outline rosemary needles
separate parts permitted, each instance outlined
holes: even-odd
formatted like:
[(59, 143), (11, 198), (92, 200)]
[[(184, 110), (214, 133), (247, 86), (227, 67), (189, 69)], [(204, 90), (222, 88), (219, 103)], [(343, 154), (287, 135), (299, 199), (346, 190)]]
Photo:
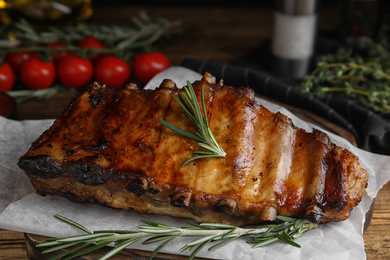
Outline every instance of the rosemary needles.
[(301, 247), (294, 240), (314, 228), (318, 227), (318, 225), (307, 220), (277, 216), (275, 224), (265, 225), (254, 228), (241, 228), (230, 225), (213, 223), (191, 224), (191, 226), (179, 228), (147, 220), (142, 220), (143, 225), (139, 225), (137, 231), (112, 231), (108, 230), (92, 232), (80, 224), (69, 219), (59, 215), (54, 216), (64, 222), (77, 228), (86, 233), (84, 235), (61, 238), (49, 238), (44, 242), (37, 245), (38, 248), (47, 248), (42, 253), (50, 253), (62, 250), (67, 249), (51, 258), (51, 260), (58, 259), (72, 259), (89, 253), (113, 243), (113, 248), (105, 254), (100, 259), (108, 259), (130, 245), (143, 239), (143, 244), (149, 244), (160, 243), (152, 253), (150, 259), (154, 258), (158, 252), (171, 242), (180, 237), (197, 237), (197, 238), (185, 244), (180, 250), (181, 253), (188, 250), (193, 252), (189, 255), (189, 259), (193, 259), (202, 248), (211, 243), (216, 243), (207, 249), (210, 251), (214, 250), (231, 242), (239, 238), (247, 238), (247, 243), (252, 245), (252, 248), (257, 248), (281, 241), (297, 247)]
[(187, 87), (183, 87), (185, 91), (177, 96), (173, 95), (174, 99), (179, 103), (193, 123), (195, 124), (198, 130), (195, 134), (189, 132), (179, 128), (161, 119), (158, 121), (166, 127), (182, 135), (195, 140), (199, 142), (198, 145), (207, 151), (202, 151), (198, 150), (194, 151), (196, 155), (186, 160), (182, 165), (183, 166), (189, 162), (197, 159), (211, 157), (224, 157), (227, 155), (224, 151), (220, 146), (216, 140), (209, 126), (205, 105), (204, 96), (204, 90), (202, 85), (201, 95), (201, 99), (202, 111), (199, 105), (197, 97), (193, 88), (189, 81), (187, 83)]

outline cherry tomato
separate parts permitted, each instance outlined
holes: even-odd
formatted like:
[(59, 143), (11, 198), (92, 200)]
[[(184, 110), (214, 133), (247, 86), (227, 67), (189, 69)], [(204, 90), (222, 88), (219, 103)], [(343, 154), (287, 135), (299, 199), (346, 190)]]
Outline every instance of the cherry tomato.
[(8, 52), (5, 57), (5, 61), (9, 64), (15, 73), (19, 73), (24, 63), (33, 58), (38, 58), (38, 54), (33, 52)]
[(78, 44), (79, 47), (96, 48), (106, 48), (106, 46), (99, 41), (96, 37), (92, 36), (87, 36), (83, 38)]
[(87, 85), (91, 80), (93, 76), (93, 66), (90, 60), (81, 58), (74, 55), (73, 56), (69, 56), (65, 58), (59, 63), (58, 68), (58, 76), (61, 83), (66, 86), (72, 88), (79, 88)]
[[(60, 61), (68, 56), (72, 55), (72, 53), (71, 52), (63, 51), (57, 51), (52, 53), (53, 60), (56, 65), (58, 65)], [(67, 47), (69, 45), (65, 43), (55, 42), (53, 42), (49, 44), (48, 47), (55, 48)]]
[(165, 55), (159, 52), (152, 52), (150, 53), (141, 53), (136, 56), (134, 60), (133, 68), (134, 74), (137, 79), (140, 83), (145, 85), (146, 83), (158, 73), (170, 67), (169, 61)]
[(125, 82), (129, 80), (130, 76), (130, 69), (127, 63), (121, 59), (114, 56), (105, 56), (98, 62), (96, 67), (95, 76), (96, 80), (105, 85), (109, 88), (120, 88)]
[(14, 73), (11, 67), (8, 63), (4, 63), (4, 64), (0, 66), (0, 91), (2, 91), (4, 92), (12, 90), (15, 80)]
[[(102, 49), (106, 49), (106, 46), (99, 41), (96, 37), (92, 36), (86, 36), (78, 43), (78, 47), (89, 48)], [(101, 58), (105, 56), (105, 54), (101, 53), (97, 53), (91, 57), (93, 63), (97, 63)]]
[(27, 88), (36, 90), (37, 89), (43, 89), (48, 88), (53, 85), (56, 78), (56, 72), (55, 67), (53, 61), (47, 62), (42, 61), (37, 58), (32, 58), (22, 65), (20, 76), (23, 83)]

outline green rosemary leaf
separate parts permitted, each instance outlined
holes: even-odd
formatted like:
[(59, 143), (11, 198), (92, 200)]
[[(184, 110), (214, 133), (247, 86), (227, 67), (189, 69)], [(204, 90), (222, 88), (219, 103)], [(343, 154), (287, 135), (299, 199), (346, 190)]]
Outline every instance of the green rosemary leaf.
[[(259, 227), (258, 227), (255, 229), (249, 231), (248, 234), (253, 236), (257, 236), (257, 235), (261, 234), (265, 233), (263, 234), (269, 233), (269, 232), (272, 228), (273, 225), (264, 225), (264, 229), (263, 226)], [(264, 231), (265, 230), (267, 231)]]
[(276, 221), (285, 222), (295, 222), (297, 219), (289, 217), (279, 215), (276, 217)]
[(179, 94), (178, 97), (175, 95), (173, 95), (173, 97), (183, 109), (186, 113), (187, 115), (196, 126), (198, 126), (198, 124), (197, 120), (191, 112), (191, 108), (187, 103), (181, 94)]
[(55, 215), (54, 216), (54, 217), (64, 222), (77, 228), (86, 233), (92, 234), (92, 232), (85, 227), (78, 223), (63, 216), (57, 214)]
[(254, 237), (254, 240), (265, 240), (269, 238), (270, 237), (274, 237), (276, 232), (277, 233), (280, 231), (276, 230), (271, 230), (271, 229), (267, 231), (268, 232), (257, 234), (256, 236), (252, 236)]
[[(204, 123), (207, 129), (210, 129), (208, 123), (207, 114), (205, 106), (204, 97), (204, 90), (202, 87), (201, 92), (201, 97), (202, 103), (201, 101), (203, 114), (204, 115), (203, 117)], [(211, 136), (213, 136), (212, 133)]]
[(192, 251), (193, 248), (195, 248), (195, 246), (190, 246), (187, 245), (183, 246), (180, 250), (179, 248), (179, 253), (184, 253), (182, 252), (189, 250), (187, 251)]
[(94, 246), (89, 247), (84, 249), (84, 250), (77, 251), (72, 254), (71, 254), (66, 257), (62, 258), (62, 260), (68, 260), (73, 259), (80, 256), (87, 254), (110, 244), (112, 242), (110, 241), (104, 241), (104, 242), (97, 244)]
[[(82, 242), (77, 241), (79, 242), (68, 243), (66, 244), (61, 244), (57, 246), (53, 247), (50, 248), (43, 251), (44, 255), (46, 253), (49, 253), (64, 249), (74, 246), (79, 245), (82, 243), (82, 244), (86, 244)], [(88, 244), (90, 243), (85, 243)]]
[(100, 260), (105, 260), (113, 256), (121, 251), (132, 244), (140, 240), (142, 238), (138, 237), (140, 238), (133, 238), (125, 240), (117, 244), (117, 246), (108, 252), (99, 259)]
[(168, 244), (176, 238), (178, 237), (176, 236), (169, 236), (166, 240), (157, 247), (152, 253), (149, 259), (153, 259), (156, 255), (159, 252)]
[(188, 224), (192, 226), (190, 227), (181, 227), (183, 228), (190, 229), (191, 228), (195, 228), (200, 229), (201, 228), (200, 224), (190, 221), (187, 221)]
[(166, 127), (173, 131), (178, 133), (189, 138), (202, 142), (203, 140), (196, 135), (193, 134), (187, 131), (181, 129), (161, 119), (158, 121)]
[(164, 226), (165, 226), (169, 227), (166, 225), (164, 225), (163, 224), (153, 221), (143, 219), (140, 221), (148, 225), (158, 227), (163, 225)]
[(286, 243), (296, 247), (300, 248), (301, 246), (293, 241), (291, 237), (285, 232), (281, 234), (276, 234), (276, 237), (280, 240)]
[(186, 244), (186, 245), (191, 246), (192, 246), (204, 243), (205, 242), (210, 241), (217, 235), (212, 235), (208, 236), (205, 236), (198, 239), (196, 239)]
[(238, 235), (240, 236), (238, 237), (242, 237), (245, 235), (241, 235), (235, 232), (234, 231), (230, 233), (230, 231), (226, 234), (217, 236), (213, 238), (213, 241), (216, 241), (229, 239)]
[(114, 235), (114, 233), (98, 233), (94, 234), (90, 234), (77, 236), (73, 236), (56, 240), (57, 243), (62, 243), (75, 242), (93, 240), (99, 238), (105, 237), (107, 236)]
[[(185, 87), (187, 94), (190, 98), (190, 105), (191, 105), (196, 118), (197, 118), (198, 122), (201, 123), (203, 117), (201, 113), (201, 112), (197, 98), (196, 94), (191, 84), (188, 81), (188, 87)], [(202, 107), (204, 104), (204, 99), (201, 99)], [(202, 90), (203, 92), (203, 88), (202, 86)], [(206, 116), (205, 114), (204, 116)]]
[(202, 143), (198, 143), (199, 146), (205, 149), (206, 149), (214, 155), (214, 157), (222, 157), (226, 156), (224, 154), (220, 154), (220, 150), (213, 146), (211, 146), (207, 144)]
[[(278, 241), (279, 239), (275, 237), (272, 237), (270, 238), (260, 242), (254, 244), (256, 245), (252, 246), (253, 249), (266, 246), (274, 243)], [(251, 243), (253, 241), (247, 241), (247, 243)]]
[[(237, 228), (235, 227), (232, 228), (232, 229), (221, 237), (221, 239), (229, 238), (233, 236), (230, 236), (235, 232)], [(237, 234), (234, 234), (235, 237)]]
[(199, 151), (197, 150), (192, 153), (199, 154), (210, 155), (214, 155), (214, 152), (210, 151)]
[(205, 158), (210, 158), (215, 157), (215, 154), (213, 153), (209, 155), (197, 155), (190, 158), (183, 162), (181, 166), (183, 166), (190, 162), (194, 160)]
[(182, 166), (194, 160), (203, 158), (216, 157), (224, 157), (227, 155), (224, 151), (219, 145), (210, 129), (207, 118), (207, 115), (204, 98), (204, 87), (201, 88), (201, 100), (202, 112), (196, 95), (196, 94), (190, 82), (187, 82), (187, 87), (184, 87), (184, 92), (178, 94), (178, 97), (173, 94), (173, 97), (183, 109), (187, 115), (197, 128), (199, 130), (194, 134), (179, 128), (161, 119), (158, 121), (163, 125), (173, 131), (177, 133), (195, 140), (201, 142), (197, 144), (202, 148), (206, 150), (205, 152), (200, 151), (196, 151), (195, 154), (199, 154), (188, 159), (183, 162)]
[[(82, 243), (82, 245), (78, 247), (72, 248), (74, 249), (70, 249), (67, 251), (65, 251), (62, 253), (54, 256), (49, 259), (50, 260), (62, 259), (67, 256), (71, 255), (75, 252), (82, 249), (83, 248), (91, 244), (89, 243)], [(45, 251), (42, 253), (50, 253)], [(58, 251), (56, 250), (54, 251), (50, 251), (53, 252)], [(62, 249), (57, 249), (60, 250)]]
[(210, 240), (208, 240), (204, 242), (195, 248), (195, 249), (189, 257), (188, 259), (190, 260), (194, 260), (193, 259), (197, 254), (204, 246), (210, 242)]
[[(46, 247), (51, 247), (56, 246), (62, 243), (57, 243), (59, 242), (51, 240), (49, 241), (45, 240), (47, 241), (40, 243), (36, 245), (37, 248)], [(59, 240), (63, 238), (61, 238), (56, 239)]]
[(213, 247), (208, 248), (208, 251), (211, 251), (226, 245), (230, 243), (240, 237), (238, 234), (236, 234), (230, 238), (226, 239), (226, 240), (212, 246)]
[(142, 220), (143, 224), (144, 223), (148, 225), (139, 225), (138, 228), (141, 229), (173, 229), (174, 227), (160, 223), (152, 221), (146, 220)]
[(164, 241), (172, 237), (172, 235), (158, 235), (147, 239), (142, 243), (145, 244), (150, 244), (162, 241)]

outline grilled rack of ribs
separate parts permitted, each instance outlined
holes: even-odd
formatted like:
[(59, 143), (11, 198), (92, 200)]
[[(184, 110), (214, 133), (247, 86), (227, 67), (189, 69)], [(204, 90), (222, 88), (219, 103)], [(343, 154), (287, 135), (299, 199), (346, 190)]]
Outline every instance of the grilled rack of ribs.
[(326, 134), (318, 130), (308, 132), (295, 126), (290, 119), (278, 112), (274, 114), (254, 101), (254, 92), (246, 88), (235, 88), (218, 83), (212, 75), (205, 73), (202, 79), (192, 84), (199, 99), (202, 85), (210, 127), (216, 139), (227, 154), (225, 158), (209, 158), (196, 160), (181, 167), (182, 162), (193, 156), (193, 151), (199, 149), (196, 141), (180, 135), (161, 125), (158, 120), (162, 119), (190, 132), (196, 132), (195, 127), (180, 106), (172, 97), (182, 91), (171, 80), (164, 80), (156, 90), (141, 90), (134, 84), (128, 84), (120, 89), (109, 89), (95, 82), (79, 93), (59, 118), (32, 145), (25, 155), (20, 158), (18, 165), (27, 173), (38, 195), (58, 194), (76, 202), (93, 202), (104, 206), (146, 213), (166, 214), (171, 216), (191, 218), (199, 222), (214, 222), (227, 223), (240, 226), (274, 220), (277, 214), (308, 219), (317, 222), (341, 221), (347, 219), (351, 211), (361, 199), (368, 181), (368, 173), (360, 165), (357, 157), (349, 151), (332, 143)]

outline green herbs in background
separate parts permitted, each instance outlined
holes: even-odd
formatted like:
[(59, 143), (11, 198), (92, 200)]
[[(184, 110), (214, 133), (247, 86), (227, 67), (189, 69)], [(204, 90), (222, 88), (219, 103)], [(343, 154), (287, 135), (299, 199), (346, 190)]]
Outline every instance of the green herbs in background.
[(279, 216), (276, 219), (276, 223), (267, 225), (259, 226), (255, 228), (241, 228), (226, 224), (206, 223), (199, 224), (189, 223), (192, 226), (179, 228), (147, 220), (141, 220), (145, 225), (139, 225), (137, 231), (115, 231), (105, 230), (92, 232), (80, 224), (59, 215), (55, 215), (56, 218), (85, 232), (85, 235), (76, 236), (61, 238), (49, 238), (44, 242), (36, 245), (39, 248), (47, 248), (42, 253), (50, 253), (68, 249), (50, 259), (72, 259), (89, 253), (113, 243), (113, 248), (98, 259), (107, 259), (129, 246), (143, 239), (143, 244), (159, 244), (149, 258), (153, 259), (159, 251), (173, 241), (183, 237), (195, 237), (197, 238), (187, 243), (180, 249), (180, 253), (187, 251), (192, 251), (188, 259), (193, 259), (201, 249), (207, 245), (212, 244), (212, 246), (208, 247), (208, 251), (214, 250), (240, 238), (245, 238), (247, 243), (256, 248), (268, 245), (279, 241), (284, 242), (293, 246), (300, 247), (294, 240), (302, 236), (312, 229), (318, 227), (318, 225), (307, 220), (297, 219)]
[(16, 102), (19, 103), (29, 100), (34, 99), (48, 99), (50, 98), (57, 93), (63, 91), (72, 91), (60, 85), (56, 85), (46, 89), (34, 90), (28, 90), (30, 89), (22, 90), (8, 91), (7, 94), (15, 99)]
[(321, 98), (336, 97), (344, 97), (352, 99), (363, 105), (368, 107), (379, 113), (385, 114), (390, 113), (390, 53), (381, 45), (368, 40), (365, 47), (365, 53), (364, 57), (343, 49), (339, 50), (335, 53), (328, 54), (317, 58), (317, 67), (312, 73), (305, 78), (300, 87), (301, 91)]
[(199, 141), (198, 145), (208, 151), (193, 151), (197, 155), (186, 160), (182, 165), (183, 166), (189, 162), (196, 159), (211, 157), (224, 157), (227, 155), (224, 151), (220, 146), (216, 140), (209, 126), (207, 116), (204, 99), (204, 91), (203, 86), (201, 92), (201, 102), (202, 106), (203, 116), (198, 102), (197, 97), (192, 86), (188, 80), (187, 87), (184, 87), (184, 93), (179, 93), (178, 97), (173, 95), (174, 98), (180, 105), (183, 108), (187, 115), (196, 126), (198, 130), (195, 134), (189, 132), (179, 128), (165, 121), (160, 119), (159, 122), (169, 129), (189, 138)]
[[(151, 50), (156, 42), (164, 38), (168, 38), (179, 30), (181, 26), (181, 21), (170, 21), (162, 17), (150, 17), (146, 12), (142, 12), (137, 16), (131, 17), (131, 22), (120, 24), (109, 24), (79, 23), (60, 28), (50, 27), (43, 31), (37, 31), (25, 19), (11, 25), (4, 25), (0, 26), (0, 35), (4, 36), (0, 40), (0, 50), (3, 54), (7, 52), (23, 52), (30, 51), (48, 55), (55, 52), (64, 51), (73, 52), (80, 56), (91, 55), (98, 53), (112, 54), (127, 60), (141, 50)], [(84, 48), (77, 47), (77, 42), (87, 36), (93, 36), (103, 43), (108, 47), (104, 49)], [(47, 45), (54, 42), (59, 42), (69, 45), (62, 47), (47, 47)]]

